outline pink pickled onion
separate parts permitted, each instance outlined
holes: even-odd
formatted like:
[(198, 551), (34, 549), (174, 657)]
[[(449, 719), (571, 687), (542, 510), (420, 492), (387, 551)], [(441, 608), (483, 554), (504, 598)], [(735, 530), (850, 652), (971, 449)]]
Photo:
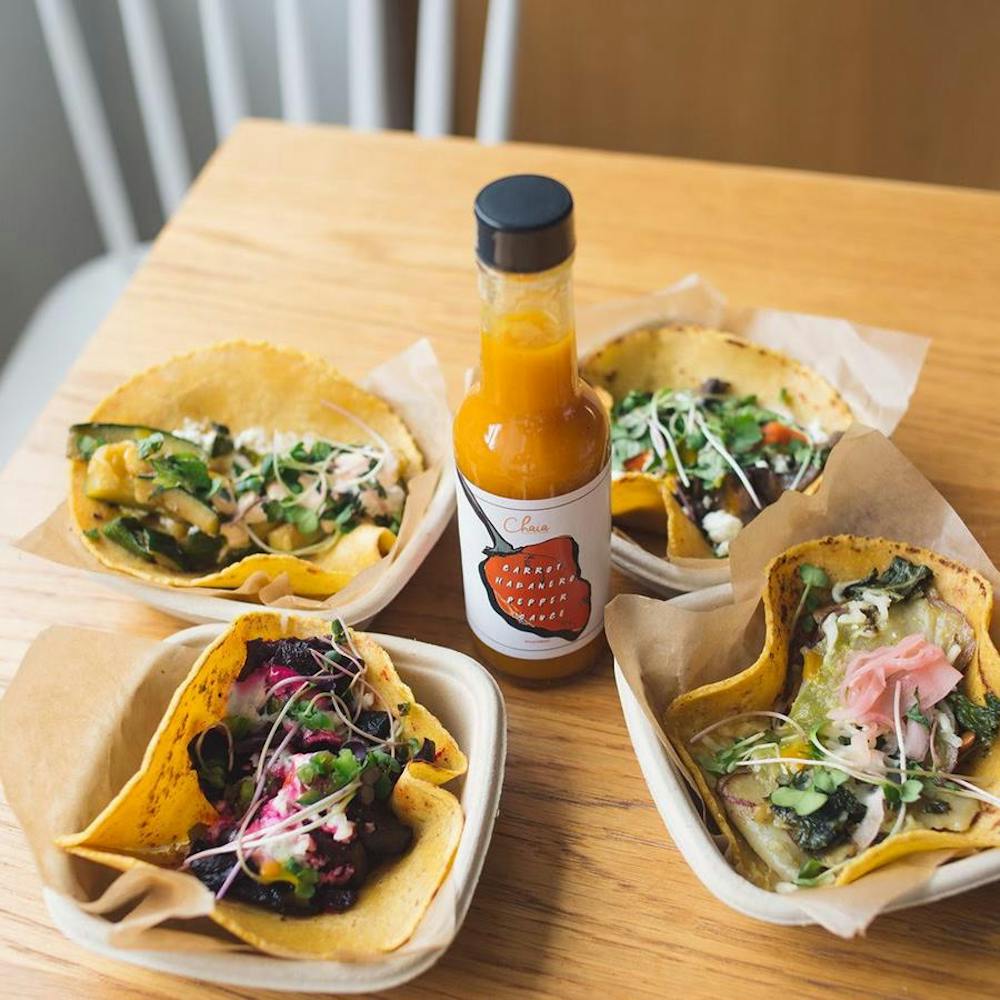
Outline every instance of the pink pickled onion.
[(900, 697), (904, 713), (918, 700), (921, 712), (925, 714), (957, 686), (963, 675), (950, 664), (941, 647), (928, 641), (919, 633), (905, 638), (896, 645), (856, 654), (848, 661), (839, 694), (844, 706), (830, 713), (832, 719), (862, 724), (871, 723), (884, 727), (892, 727), (894, 691), (897, 685), (901, 686)]

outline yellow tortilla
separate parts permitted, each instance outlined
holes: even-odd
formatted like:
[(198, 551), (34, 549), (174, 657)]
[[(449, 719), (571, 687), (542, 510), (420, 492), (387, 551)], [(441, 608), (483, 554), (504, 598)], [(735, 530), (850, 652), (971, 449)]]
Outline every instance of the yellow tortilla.
[[(367, 665), (367, 679), (388, 705), (411, 704), (401, 721), (403, 738), (432, 738), (437, 751), (434, 763), (411, 761), (399, 778), (390, 801), (394, 812), (415, 834), (407, 854), (376, 869), (362, 887), (357, 903), (346, 912), (291, 918), (248, 904), (223, 899), (215, 904), (210, 918), (252, 946), (269, 953), (289, 957), (364, 959), (393, 950), (410, 938), (451, 866), (463, 826), (462, 808), (454, 795), (439, 786), (466, 771), (466, 757), (435, 716), (415, 701), (411, 689), (400, 679), (387, 653), (364, 633), (350, 632), (356, 647)], [(175, 695), (146, 752), (139, 770), (83, 832), (58, 839), (57, 844), (75, 854), (122, 871), (152, 864), (176, 866), (185, 855), (191, 826), (213, 820), (216, 812), (202, 794), (188, 756), (188, 743), (200, 732), (224, 719), (229, 692), (243, 665), (249, 640), (329, 635), (329, 622), (262, 612), (242, 616), (202, 654)]]
[[(788, 409), (801, 426), (817, 421), (827, 434), (846, 430), (853, 418), (849, 407), (836, 390), (817, 373), (788, 356), (725, 332), (698, 326), (673, 325), (633, 331), (616, 338), (581, 361), (581, 375), (602, 394), (607, 403), (616, 402), (631, 390), (651, 392), (661, 389), (696, 389), (708, 378), (717, 377), (731, 384), (733, 396), (756, 395), (763, 407)], [(689, 521), (674, 498), (675, 476), (628, 472), (612, 482), (612, 517), (620, 524), (667, 535), (666, 558), (680, 557), (714, 559), (713, 551), (698, 526)], [(782, 389), (786, 391), (791, 402), (782, 403)], [(817, 489), (818, 477), (806, 492)]]
[[(385, 402), (344, 378), (334, 367), (321, 358), (272, 344), (230, 341), (182, 355), (140, 373), (116, 389), (90, 414), (89, 422), (139, 424), (169, 431), (179, 428), (186, 418), (224, 423), (234, 435), (253, 426), (276, 432), (309, 433), (337, 442), (378, 444), (362, 427), (326, 403), (354, 414), (383, 438), (396, 455), (403, 482), (423, 470), (423, 456), (406, 426)], [(295, 595), (322, 599), (340, 590), (364, 569), (380, 560), (392, 547), (396, 536), (388, 529), (369, 523), (360, 525), (330, 548), (306, 559), (295, 555), (254, 554), (210, 574), (187, 573), (152, 564), (101, 536), (90, 538), (84, 532), (105, 525), (114, 515), (115, 507), (85, 496), (86, 460), (71, 461), (69, 506), (71, 519), (82, 543), (104, 566), (151, 582), (179, 587), (238, 588), (257, 572), (272, 580), (286, 573)]]
[[(987, 690), (1000, 694), (1000, 656), (989, 635), (993, 604), (993, 588), (983, 576), (954, 561), (909, 544), (878, 538), (842, 535), (802, 543), (787, 550), (769, 563), (763, 599), (766, 633), (764, 648), (755, 663), (732, 677), (697, 689), (675, 699), (665, 714), (665, 730), (731, 847), (731, 859), (740, 872), (758, 884), (769, 884), (769, 870), (730, 822), (724, 807), (691, 754), (689, 739), (706, 727), (742, 712), (771, 709), (784, 689), (794, 620), (803, 587), (798, 571), (804, 562), (819, 567), (834, 581), (860, 579), (873, 570), (884, 571), (895, 555), (932, 568), (935, 587), (943, 599), (963, 613), (976, 634), (976, 650), (959, 688), (971, 699), (982, 704)], [(896, 859), (915, 852), (943, 849), (963, 851), (1000, 845), (1000, 810), (987, 806), (980, 810), (968, 831), (911, 830), (891, 836), (852, 859), (839, 873), (835, 884), (845, 884)], [(977, 755), (962, 773), (981, 778), (984, 790), (1000, 794), (1000, 749), (994, 747), (989, 753)]]

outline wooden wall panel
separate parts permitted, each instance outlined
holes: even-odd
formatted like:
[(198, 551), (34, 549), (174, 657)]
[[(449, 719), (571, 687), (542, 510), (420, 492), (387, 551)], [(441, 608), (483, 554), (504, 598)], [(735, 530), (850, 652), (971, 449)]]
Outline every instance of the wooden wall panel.
[[(1000, 187), (1000, 3), (995, 0), (522, 0), (516, 139), (986, 187)], [(485, 0), (460, 0), (457, 121), (463, 133), (473, 132)]]

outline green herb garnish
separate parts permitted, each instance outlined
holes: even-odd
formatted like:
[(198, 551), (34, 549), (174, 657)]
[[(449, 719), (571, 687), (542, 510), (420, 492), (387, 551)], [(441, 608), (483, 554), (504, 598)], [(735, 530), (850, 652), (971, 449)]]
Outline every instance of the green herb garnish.
[(154, 485), (161, 490), (180, 488), (192, 494), (206, 493), (211, 489), (212, 481), (206, 463), (193, 454), (179, 453), (163, 457), (150, 459), (155, 472)]
[(866, 578), (850, 585), (844, 589), (844, 596), (849, 599), (859, 598), (864, 590), (878, 590), (887, 592), (896, 600), (906, 600), (918, 592), (923, 592), (933, 576), (932, 571), (925, 565), (913, 563), (899, 556), (895, 556), (885, 571), (879, 575), (875, 570)]
[(828, 576), (824, 570), (812, 564), (804, 563), (798, 567), (799, 578), (804, 582), (804, 587), (793, 621), (797, 623), (804, 607), (809, 607), (813, 588), (829, 588), (831, 584)]
[(945, 698), (962, 729), (971, 731), (975, 734), (977, 746), (981, 749), (987, 749), (992, 746), (1000, 729), (1000, 699), (991, 690), (986, 693), (985, 704), (977, 704), (960, 692), (954, 691)]

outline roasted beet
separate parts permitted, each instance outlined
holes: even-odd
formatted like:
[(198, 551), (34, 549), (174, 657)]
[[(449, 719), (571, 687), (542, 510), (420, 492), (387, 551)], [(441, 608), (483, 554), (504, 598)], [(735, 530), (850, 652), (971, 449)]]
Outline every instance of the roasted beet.
[(268, 641), (259, 639), (251, 639), (247, 643), (245, 660), (237, 679), (240, 681), (244, 680), (259, 667), (271, 659), (271, 649), (274, 644)]
[(388, 739), (390, 732), (390, 717), (387, 712), (367, 711), (361, 712), (356, 723), (357, 727), (366, 733), (381, 740)]
[(210, 801), (215, 802), (221, 798), (230, 775), (230, 766), (233, 760), (233, 750), (231, 737), (227, 728), (220, 724), (205, 731), (192, 739), (188, 745), (188, 755), (192, 766), (195, 771), (202, 794)]
[(359, 739), (350, 739), (343, 744), (343, 748), (351, 751), (359, 761), (363, 761), (367, 756), (369, 745), (365, 742)]
[(292, 741), (291, 748), (296, 752), (316, 752), (322, 750), (327, 750), (336, 753), (344, 743), (342, 738), (338, 733), (322, 730), (315, 730), (299, 729)]
[[(241, 676), (249, 685), (239, 692), (254, 706), (263, 700), (263, 691), (286, 685), (272, 700), (286, 705), (280, 727), (274, 727), (275, 705), (268, 701), (261, 715), (249, 710), (235, 718), (232, 728), (221, 725), (206, 730), (188, 746), (204, 791), (219, 811), (214, 824), (193, 829), (190, 871), (216, 894), (225, 887), (224, 897), (260, 906), (290, 917), (342, 911), (353, 905), (374, 864), (407, 851), (414, 835), (388, 807), (388, 797), (413, 751), (413, 742), (389, 742), (393, 723), (390, 713), (362, 707), (360, 687), (349, 687), (361, 667), (322, 638), (249, 641)], [(249, 872), (236, 867), (235, 852), (198, 858), (197, 854), (228, 843), (236, 837), (250, 802), (254, 801), (255, 823), (277, 819), (313, 818), (308, 808), (330, 789), (333, 771), (343, 771), (343, 781), (362, 776), (345, 809), (354, 827), (331, 826), (351, 839), (337, 840), (322, 828), (312, 829), (294, 857), (270, 856), (270, 839), (251, 842), (245, 856)], [(288, 785), (293, 765), (305, 792), (296, 803), (278, 795)], [(414, 756), (434, 761), (436, 746), (428, 739)], [(258, 774), (259, 755), (266, 742), (271, 750), (263, 775)], [(258, 881), (258, 866), (267, 861), (271, 882)], [(349, 758), (338, 756), (346, 748), (363, 767), (354, 769)], [(309, 762), (294, 759), (295, 754), (312, 754)], [(349, 733), (348, 716), (357, 732)], [(334, 694), (340, 689), (343, 705)]]
[(236, 879), (226, 895), (227, 899), (234, 899), (262, 906), (288, 916), (311, 916), (321, 911), (315, 895), (307, 900), (297, 896), (291, 883), (279, 881), (263, 884), (248, 878), (241, 873)]
[[(226, 893), (226, 899), (252, 903), (289, 916), (309, 916), (322, 911), (315, 894), (312, 899), (305, 900), (296, 896), (292, 885), (287, 882), (260, 883), (240, 872), (233, 881)], [(224, 854), (198, 859), (191, 863), (189, 870), (213, 892), (217, 892), (225, 882), (235, 861), (234, 854)]]
[(357, 900), (358, 895), (357, 890), (348, 887), (326, 886), (319, 886), (312, 901), (319, 912), (342, 912), (352, 907)]
[(433, 763), (436, 757), (436, 747), (434, 741), (425, 737), (421, 746), (412, 759)]
[(331, 648), (328, 642), (320, 638), (301, 639), (289, 638), (271, 641), (258, 639), (248, 641), (246, 658), (238, 679), (243, 680), (259, 667), (267, 663), (272, 662), (290, 668), (303, 675), (314, 675), (319, 669), (314, 652), (329, 653)]
[(323, 869), (320, 879), (321, 883), (328, 885), (349, 885), (360, 887), (368, 874), (369, 864), (367, 853), (361, 840), (357, 838), (345, 843), (335, 841), (331, 835), (322, 830), (316, 830), (312, 835), (315, 844), (323, 859)]
[(364, 808), (364, 818), (358, 821), (357, 827), (361, 840), (368, 852), (375, 857), (395, 856), (404, 853), (412, 843), (413, 830), (401, 823), (386, 803), (377, 800)]

